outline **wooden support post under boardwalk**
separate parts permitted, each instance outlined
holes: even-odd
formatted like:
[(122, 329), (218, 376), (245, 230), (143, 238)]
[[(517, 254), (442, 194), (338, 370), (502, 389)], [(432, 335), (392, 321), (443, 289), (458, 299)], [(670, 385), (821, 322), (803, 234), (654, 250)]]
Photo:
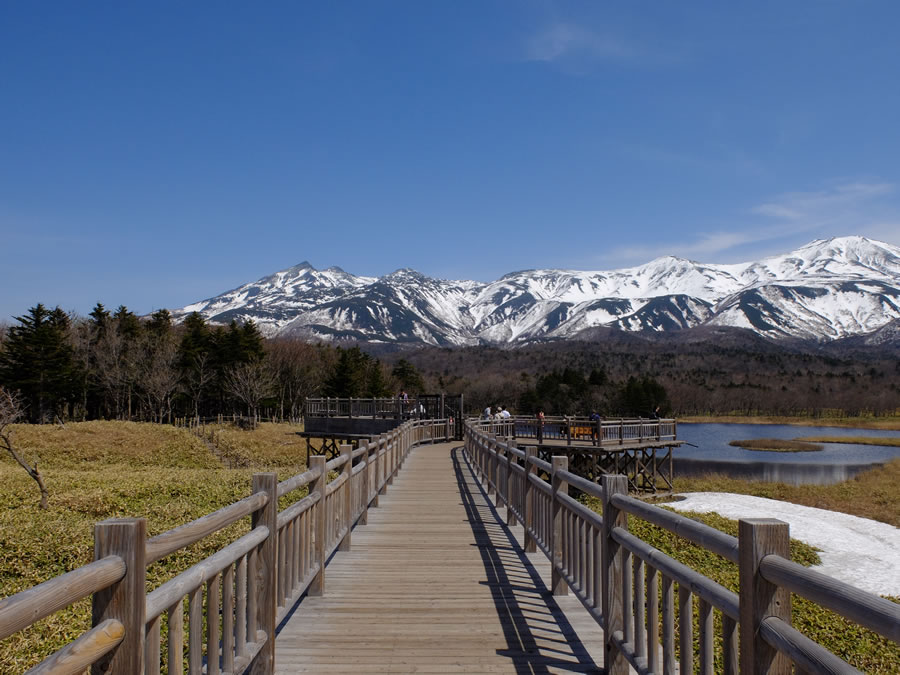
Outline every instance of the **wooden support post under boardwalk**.
[(321, 596), (324, 592), (325, 557), (326, 547), (325, 539), (326, 523), (326, 513), (325, 502), (326, 498), (327, 476), (326, 460), (324, 456), (313, 456), (311, 460), (310, 469), (318, 471), (319, 475), (309, 486), (309, 494), (316, 492), (320, 495), (320, 500), (315, 504), (313, 518), (315, 561), (319, 568), (309, 587), (309, 596)]
[(781, 653), (762, 639), (759, 632), (759, 626), (763, 619), (772, 616), (791, 624), (791, 600), (789, 591), (765, 580), (759, 572), (760, 560), (771, 553), (790, 560), (789, 524), (775, 519), (743, 519), (739, 522), (740, 642), (740, 672), (749, 675), (764, 673), (773, 675), (791, 673), (791, 662), (787, 655)]
[[(256, 565), (257, 582), (256, 586), (257, 630), (265, 632), (266, 641), (249, 670), (253, 675), (263, 675), (273, 672), (274, 664), (276, 617), (277, 608), (276, 589), (277, 577), (280, 572), (277, 568), (276, 561), (278, 533), (277, 526), (278, 505), (277, 490), (277, 473), (260, 473), (252, 475), (252, 493), (266, 492), (269, 497), (268, 502), (251, 516), (251, 527), (268, 527), (269, 535), (260, 545)], [(317, 458), (324, 461), (325, 457)], [(254, 634), (253, 639), (258, 639)], [(214, 658), (218, 658), (217, 652)]]
[(562, 574), (564, 538), (564, 509), (557, 498), (560, 493), (568, 494), (568, 484), (558, 475), (558, 471), (566, 471), (568, 467), (568, 458), (564, 456), (552, 456), (552, 516), (551, 549), (552, 553), (551, 564), (551, 589), (553, 595), (568, 595), (568, 585)]
[(343, 491), (343, 507), (346, 530), (346, 533), (339, 545), (338, 551), (349, 551), (351, 546), (351, 532), (354, 519), (353, 518), (352, 508), (353, 503), (352, 494), (352, 446), (348, 444), (340, 445), (341, 456), (347, 458), (342, 468), (342, 472), (347, 478)]
[(94, 594), (92, 602), (92, 625), (96, 626), (109, 619), (120, 622), (124, 627), (124, 638), (118, 647), (94, 664), (91, 671), (94, 675), (113, 673), (122, 673), (126, 675), (140, 675), (144, 670), (146, 591), (146, 519), (140, 518), (108, 519), (95, 525), (94, 532), (95, 545), (94, 559), (98, 560), (110, 556), (118, 556), (125, 562), (126, 574), (121, 580), (109, 587)]
[(537, 449), (530, 445), (526, 450), (524, 493), (524, 513), (525, 521), (523, 525), (525, 531), (524, 540), (524, 552), (529, 553), (536, 552), (537, 548), (534, 537), (530, 533), (534, 527), (534, 494), (530, 476), (536, 473), (536, 467), (530, 460), (537, 457)]
[[(606, 643), (605, 648), (605, 666), (607, 675), (627, 675), (629, 668), (628, 663), (613, 641), (611, 636), (616, 632), (624, 632), (624, 614), (622, 585), (624, 565), (624, 552), (621, 547), (611, 536), (613, 529), (617, 527), (627, 529), (627, 515), (612, 504), (611, 499), (613, 494), (627, 494), (627, 477), (620, 475), (603, 475), (602, 479), (603, 495), (603, 544), (602, 548), (603, 626)], [(657, 620), (656, 615), (651, 612), (650, 617), (651, 625)], [(655, 586), (651, 586), (650, 592), (656, 594)], [(651, 642), (650, 648), (655, 650), (655, 645)]]

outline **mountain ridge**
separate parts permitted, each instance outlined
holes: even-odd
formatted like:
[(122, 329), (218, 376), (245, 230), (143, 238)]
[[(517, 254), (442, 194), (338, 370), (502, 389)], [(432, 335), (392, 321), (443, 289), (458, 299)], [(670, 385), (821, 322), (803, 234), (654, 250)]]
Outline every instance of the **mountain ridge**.
[(511, 272), (492, 282), (434, 279), (406, 266), (381, 277), (356, 276), (336, 266), (319, 271), (306, 261), (226, 292), (172, 311), (177, 321), (195, 310), (213, 323), (254, 320), (266, 334), (309, 338), (394, 343), (420, 343), (444, 346), (507, 343), (519, 344), (547, 338), (575, 339), (582, 331), (601, 326), (623, 330), (665, 332), (707, 325), (745, 328), (769, 338), (829, 341), (871, 333), (900, 317), (900, 247), (858, 236), (816, 240), (790, 252), (743, 263), (724, 264), (700, 263), (673, 256), (662, 256), (642, 265), (615, 270), (593, 271), (534, 269)]

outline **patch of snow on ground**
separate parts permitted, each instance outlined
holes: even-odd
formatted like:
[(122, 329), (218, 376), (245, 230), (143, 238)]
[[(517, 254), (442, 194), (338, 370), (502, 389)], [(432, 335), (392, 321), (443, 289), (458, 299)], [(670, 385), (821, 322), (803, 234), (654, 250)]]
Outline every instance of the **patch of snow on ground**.
[(665, 504), (678, 511), (715, 512), (730, 519), (751, 518), (775, 518), (789, 523), (791, 537), (821, 549), (820, 556), (822, 563), (813, 569), (869, 592), (881, 595), (900, 596), (900, 529), (887, 524), (842, 513), (758, 497), (726, 493), (697, 492), (680, 495), (684, 500)]

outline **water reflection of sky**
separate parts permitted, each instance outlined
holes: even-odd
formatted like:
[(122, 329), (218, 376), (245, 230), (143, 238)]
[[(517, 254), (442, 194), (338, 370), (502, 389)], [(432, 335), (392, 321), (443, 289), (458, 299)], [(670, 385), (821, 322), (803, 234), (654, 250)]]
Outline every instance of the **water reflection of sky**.
[(900, 447), (890, 447), (831, 443), (823, 444), (823, 451), (785, 453), (781, 452), (752, 451), (728, 445), (730, 441), (764, 438), (794, 439), (798, 437), (817, 436), (845, 436), (900, 437), (900, 431), (829, 427), (812, 427), (771, 424), (703, 424), (679, 423), (677, 438), (697, 446), (681, 446), (674, 451), (675, 458), (783, 463), (851, 464), (881, 463), (900, 456)]

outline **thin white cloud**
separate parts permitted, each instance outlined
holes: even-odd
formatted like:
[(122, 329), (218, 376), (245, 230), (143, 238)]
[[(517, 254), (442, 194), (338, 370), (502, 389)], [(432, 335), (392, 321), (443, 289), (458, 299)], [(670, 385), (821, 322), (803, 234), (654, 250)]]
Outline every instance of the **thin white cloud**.
[(894, 185), (883, 182), (872, 183), (856, 181), (838, 184), (822, 191), (786, 193), (769, 202), (764, 203), (752, 209), (753, 214), (809, 225), (820, 225), (828, 223), (865, 220), (872, 215), (873, 202), (878, 198), (894, 193)]
[(588, 56), (597, 59), (622, 61), (635, 60), (640, 54), (636, 48), (617, 37), (596, 33), (571, 23), (556, 23), (529, 38), (526, 44), (526, 56), (527, 60), (550, 62), (574, 55)]
[(886, 182), (849, 181), (836, 183), (820, 191), (785, 193), (750, 209), (753, 219), (729, 229), (697, 233), (691, 240), (674, 243), (661, 242), (650, 245), (628, 246), (612, 249), (602, 260), (639, 264), (668, 254), (708, 262), (734, 262), (751, 260), (784, 251), (788, 247), (799, 246), (813, 239), (858, 234), (900, 246), (900, 205), (889, 198), (896, 193), (896, 186)]

